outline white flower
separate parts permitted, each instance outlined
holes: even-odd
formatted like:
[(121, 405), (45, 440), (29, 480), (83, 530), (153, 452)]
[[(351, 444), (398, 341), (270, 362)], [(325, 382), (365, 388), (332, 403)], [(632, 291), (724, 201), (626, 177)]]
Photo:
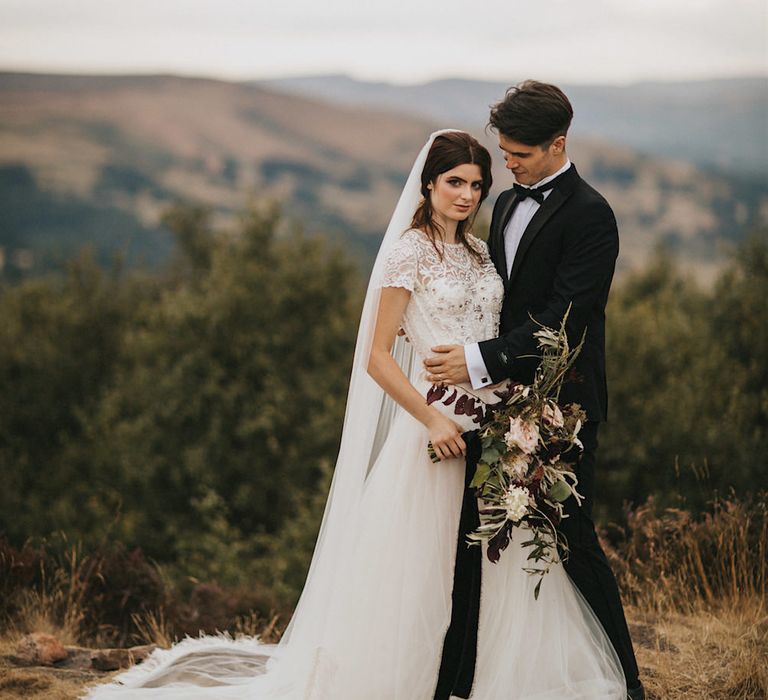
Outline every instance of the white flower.
[(503, 466), (505, 473), (514, 478), (523, 479), (526, 475), (528, 471), (530, 458), (523, 454), (516, 454), (506, 455), (503, 461)]
[(504, 504), (508, 520), (514, 522), (518, 522), (528, 513), (528, 509), (531, 502), (530, 492), (525, 488), (517, 486), (511, 486), (507, 492), (504, 499)]
[(558, 405), (553, 403), (546, 403), (543, 408), (542, 413), (542, 420), (555, 428), (560, 428), (564, 426), (564, 417)]
[(581, 429), (582, 425), (582, 420), (578, 419), (574, 430), (573, 439), (573, 443), (583, 450), (583, 445), (581, 441), (577, 437)]
[(510, 418), (510, 430), (505, 434), (504, 438), (507, 445), (510, 449), (518, 448), (526, 454), (531, 454), (535, 451), (538, 444), (539, 436), (539, 430), (537, 425), (531, 422), (523, 421), (518, 417), (514, 418)]

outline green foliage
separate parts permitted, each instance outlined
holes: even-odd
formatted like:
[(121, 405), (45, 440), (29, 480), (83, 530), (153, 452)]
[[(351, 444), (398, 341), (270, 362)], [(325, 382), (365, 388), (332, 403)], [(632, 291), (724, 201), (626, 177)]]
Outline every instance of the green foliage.
[[(147, 292), (125, 281), (119, 272), (104, 273), (88, 255), (71, 264), (64, 280), (35, 279), (5, 290), (0, 297), (0, 421), (0, 465), (4, 483), (0, 493), (0, 530), (18, 538), (34, 534), (43, 534), (78, 521), (88, 487), (89, 471), (72, 470), (66, 455), (84, 440), (82, 418), (95, 410), (103, 387), (110, 380), (134, 300)], [(110, 511), (96, 508), (94, 528), (109, 520)]]
[[(178, 261), (164, 272), (146, 276), (101, 268), (87, 255), (70, 264), (66, 276), (29, 279), (0, 289), (0, 467), (0, 532), (17, 548), (28, 538), (60, 531), (96, 550), (109, 541), (141, 546), (186, 596), (202, 580), (259, 592), (261, 610), (292, 605), (301, 588), (324, 506), (341, 429), (361, 286), (351, 260), (318, 239), (285, 232), (276, 210), (250, 209), (233, 231), (214, 231), (208, 211), (178, 206), (164, 217), (177, 241)], [(768, 244), (764, 231), (742, 246), (712, 289), (700, 288), (662, 257), (614, 289), (607, 319), (611, 420), (601, 431), (598, 496), (603, 518), (620, 519), (622, 500), (640, 503), (653, 493), (660, 505), (685, 505), (695, 511), (705, 508), (714, 490), (744, 494), (761, 490), (768, 440)]]
[(610, 515), (618, 518), (623, 498), (637, 503), (656, 493), (663, 503), (682, 504), (696, 511), (703, 509), (715, 490), (725, 494), (732, 488), (742, 494), (760, 489), (768, 444), (768, 297), (768, 241), (765, 231), (756, 233), (736, 254), (711, 291), (704, 291), (661, 256), (649, 268), (635, 275), (613, 293), (608, 313), (608, 354), (611, 412), (609, 423), (602, 428), (600, 502), (614, 504)]
[(263, 556), (254, 562), (253, 570), (256, 578), (269, 591), (277, 606), (292, 609), (305, 581), (308, 567), (314, 548), (326, 502), (332, 475), (330, 459), (322, 468), (322, 477), (316, 488), (310, 490), (306, 490), (297, 497), (293, 514), (275, 536), (262, 537), (260, 543), (263, 548)]
[(165, 219), (179, 237), (185, 270), (158, 281), (157, 294), (139, 292), (88, 267), (90, 276), (76, 275), (63, 284), (41, 281), (10, 289), (0, 300), (11, 323), (5, 327), (0, 359), (6, 408), (3, 412), (3, 467), (11, 488), (4, 490), (0, 528), (15, 540), (61, 528), (74, 537), (96, 540), (110, 527), (110, 537), (141, 545), (150, 556), (168, 564), (174, 574), (214, 578), (225, 584), (241, 583), (253, 572), (243, 562), (255, 562), (287, 523), (301, 513), (307, 496), (325, 484), (329, 461), (338, 447), (359, 297), (359, 282), (350, 262), (321, 242), (298, 234), (278, 235), (279, 215), (273, 210), (246, 212), (237, 231), (225, 234), (211, 231), (204, 210), (177, 210)]
[(178, 563), (191, 576), (205, 572), (230, 583), (244, 576), (243, 561), (255, 559), (254, 535), (274, 535), (294, 514), (297, 502), (322, 479), (322, 464), (337, 448), (343, 414), (348, 367), (351, 360), (357, 286), (349, 264), (327, 251), (320, 241), (296, 235), (281, 240), (276, 234), (277, 213), (253, 210), (244, 217), (237, 237), (209, 234), (210, 250), (204, 254), (203, 237), (188, 217), (177, 217), (196, 276), (165, 293), (159, 303), (145, 306), (127, 337), (117, 375), (88, 424), (92, 449), (87, 457), (101, 466), (98, 471), (111, 477), (101, 483), (111, 498), (122, 502), (119, 536), (141, 543), (151, 555)]

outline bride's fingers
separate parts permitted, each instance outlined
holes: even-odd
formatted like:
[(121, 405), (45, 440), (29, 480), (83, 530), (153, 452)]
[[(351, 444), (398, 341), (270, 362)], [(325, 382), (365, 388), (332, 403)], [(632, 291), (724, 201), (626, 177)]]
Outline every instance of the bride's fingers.
[(465, 448), (461, 437), (457, 437), (459, 438), (454, 439), (452, 443), (454, 449), (453, 450), (455, 457), (461, 457), (465, 455)]
[(462, 437), (462, 434), (456, 425), (456, 431), (451, 437), (451, 443), (453, 448), (458, 451), (459, 455), (466, 455), (466, 444)]
[(441, 444), (443, 459), (450, 459), (458, 456), (455, 451), (455, 448), (451, 440), (447, 440)]
[(433, 447), (437, 456), (441, 459), (458, 458), (466, 455), (466, 444), (461, 436), (461, 432), (457, 428), (456, 432), (450, 433), (441, 439), (433, 440)]
[(462, 451), (456, 439), (454, 438), (449, 438), (443, 443), (442, 447), (445, 454), (445, 458), (457, 458), (462, 456)]

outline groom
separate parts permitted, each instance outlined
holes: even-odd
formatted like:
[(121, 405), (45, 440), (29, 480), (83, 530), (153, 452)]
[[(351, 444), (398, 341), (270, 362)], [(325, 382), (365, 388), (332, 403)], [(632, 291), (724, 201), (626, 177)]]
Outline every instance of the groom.
[(508, 379), (531, 383), (537, 363), (538, 348), (533, 334), (538, 323), (558, 329), (570, 304), (566, 330), (572, 347), (578, 344), (586, 329), (585, 344), (560, 397), (563, 403), (578, 402), (586, 412), (587, 420), (579, 435), (584, 447), (576, 468), (580, 493), (585, 497), (580, 508), (573, 497), (565, 503), (567, 515), (561, 526), (571, 550), (565, 568), (598, 617), (616, 650), (627, 681), (629, 699), (642, 700), (644, 695), (616, 581), (597, 537), (592, 519), (595, 462), (599, 422), (606, 420), (607, 398), (605, 371), (605, 309), (619, 247), (616, 219), (607, 201), (581, 178), (566, 154), (566, 138), (573, 114), (569, 100), (557, 86), (528, 80), (513, 89), (491, 110), (490, 125), (497, 133), (507, 167), (516, 178), (512, 188), (500, 194), (494, 208), (488, 242), (491, 258), (505, 285), (499, 337), (472, 345), (434, 347), (435, 357), (425, 360), (430, 382), (455, 384), (470, 381), (475, 389)]

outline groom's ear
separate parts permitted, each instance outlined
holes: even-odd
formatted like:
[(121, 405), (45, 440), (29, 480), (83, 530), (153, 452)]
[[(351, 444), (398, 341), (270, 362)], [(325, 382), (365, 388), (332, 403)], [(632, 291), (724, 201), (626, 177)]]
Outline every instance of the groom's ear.
[(564, 152), (566, 139), (565, 135), (561, 135), (554, 139), (551, 145), (552, 151), (554, 155), (559, 155)]

